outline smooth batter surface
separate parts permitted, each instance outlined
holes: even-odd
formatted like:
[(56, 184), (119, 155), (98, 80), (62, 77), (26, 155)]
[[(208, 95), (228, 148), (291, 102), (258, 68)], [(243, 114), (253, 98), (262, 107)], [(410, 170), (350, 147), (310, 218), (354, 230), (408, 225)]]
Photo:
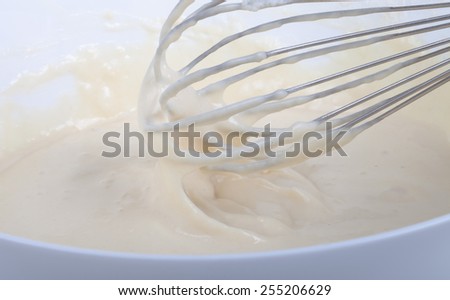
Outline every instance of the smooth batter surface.
[[(197, 166), (169, 159), (141, 158), (104, 158), (100, 154), (106, 149), (102, 142), (103, 134), (112, 130), (123, 132), (123, 122), (130, 122), (137, 131), (135, 112), (130, 112), (137, 98), (138, 84), (148, 61), (148, 50), (155, 46), (151, 43), (142, 47), (114, 49), (100, 47), (80, 50), (71, 61), (49, 69), (35, 76), (27, 76), (15, 82), (2, 96), (13, 99), (15, 95), (62, 74), (72, 74), (77, 82), (77, 92), (70, 105), (66, 102), (17, 124), (11, 116), (13, 110), (18, 118), (25, 116), (12, 106), (2, 105), (2, 139), (10, 141), (2, 150), (0, 165), (0, 231), (37, 240), (88, 248), (131, 252), (196, 254), (259, 251), (326, 243), (364, 236), (412, 224), (450, 213), (450, 138), (450, 128), (447, 118), (450, 106), (444, 95), (448, 94), (448, 87), (438, 91), (361, 135), (344, 148), (349, 157), (336, 156), (315, 158), (293, 167), (281, 170), (272, 170), (246, 175), (202, 170)], [(71, 121), (56, 129), (48, 120), (74, 108)], [(281, 115), (279, 123), (297, 117), (294, 110)], [(39, 138), (33, 126), (45, 131)], [(273, 76), (279, 81), (284, 76)]]

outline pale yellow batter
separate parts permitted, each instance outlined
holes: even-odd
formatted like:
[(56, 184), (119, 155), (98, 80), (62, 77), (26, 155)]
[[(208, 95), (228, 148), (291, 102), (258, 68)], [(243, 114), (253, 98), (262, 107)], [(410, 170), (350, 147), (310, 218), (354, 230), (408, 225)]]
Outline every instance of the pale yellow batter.
[[(148, 62), (148, 52), (154, 47), (153, 42), (141, 47), (117, 49), (104, 48), (82, 49), (70, 61), (48, 69), (41, 74), (24, 76), (1, 95), (11, 101), (1, 107), (1, 137), (9, 143), (3, 145), (0, 164), (0, 232), (43, 241), (87, 248), (132, 252), (197, 254), (259, 251), (328, 243), (372, 234), (412, 224), (450, 213), (450, 138), (448, 87), (442, 89), (365, 132), (344, 148), (349, 157), (336, 156), (315, 158), (290, 168), (243, 175), (202, 170), (197, 166), (178, 160), (131, 157), (105, 158), (100, 155), (106, 149), (102, 142), (103, 133), (114, 130), (122, 133), (124, 122), (130, 122), (137, 131), (136, 114), (132, 109), (136, 101), (140, 82)], [(71, 99), (45, 111), (26, 113), (12, 104), (14, 96), (63, 74), (73, 74), (77, 83), (77, 93)], [(71, 120), (58, 128), (50, 121), (58, 119), (59, 114), (71, 116)], [(285, 112), (281, 121), (295, 117), (295, 112)], [(101, 55), (91, 55), (94, 50)]]

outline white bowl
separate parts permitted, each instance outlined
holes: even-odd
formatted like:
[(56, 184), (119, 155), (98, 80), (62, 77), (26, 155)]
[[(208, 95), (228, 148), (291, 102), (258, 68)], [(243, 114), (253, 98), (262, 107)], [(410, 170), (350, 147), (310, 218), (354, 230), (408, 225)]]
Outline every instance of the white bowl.
[(195, 256), (183, 255), (141, 255), (90, 250), (61, 246), (0, 234), (0, 279), (274, 279), (450, 279), (450, 214), (429, 221), (396, 230), (362, 238), (331, 244), (287, 250), (255, 253)]
[[(256, 253), (193, 256), (187, 255), (142, 255), (75, 248), (29, 240), (0, 233), (0, 279), (204, 279), (450, 279), (450, 214), (442, 217), (399, 229), (371, 236), (330, 244), (294, 249)], [(106, 10), (99, 2), (71, 0), (60, 4), (43, 1), (30, 1), (24, 9), (10, 1), (3, 7), (0, 16), (2, 26), (13, 24), (13, 29), (5, 39), (10, 48), (24, 47), (36, 37), (44, 40), (46, 35), (52, 36), (59, 32), (51, 25), (68, 15), (83, 11), (102, 11)], [(176, 1), (152, 1), (116, 1), (108, 1), (108, 9), (146, 18), (166, 15)], [(22, 68), (17, 61), (3, 61), (5, 71), (0, 79), (3, 82)], [(63, 44), (67, 48), (76, 46), (82, 38), (84, 42), (92, 37), (87, 36), (75, 37)], [(44, 17), (47, 21), (46, 25), (41, 24)], [(26, 36), (16, 34), (21, 32), (27, 32)], [(92, 41), (97, 41), (93, 32)]]

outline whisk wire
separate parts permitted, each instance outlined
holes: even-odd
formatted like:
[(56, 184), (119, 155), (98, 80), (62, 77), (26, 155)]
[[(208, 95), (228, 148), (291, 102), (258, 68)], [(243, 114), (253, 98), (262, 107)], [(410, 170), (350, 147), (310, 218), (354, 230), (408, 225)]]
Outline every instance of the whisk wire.
[[(307, 13), (268, 21), (223, 38), (198, 55), (178, 71), (165, 74), (170, 69), (167, 62), (166, 52), (187, 30), (203, 20), (224, 14), (240, 11), (251, 11), (315, 1), (286, 0), (282, 1), (239, 1), (231, 3), (224, 0), (212, 0), (202, 5), (183, 19), (182, 15), (194, 4), (196, 0), (180, 0), (166, 21), (161, 32), (160, 43), (145, 77), (139, 104), (147, 109), (141, 121), (146, 131), (170, 131), (176, 126), (182, 128), (192, 125), (202, 126), (221, 122), (242, 131), (262, 132), (262, 128), (254, 126), (255, 122), (265, 116), (331, 96), (355, 88), (365, 86), (370, 93), (310, 120), (299, 120), (287, 128), (274, 128), (277, 135), (289, 130), (294, 131), (297, 137), (305, 130), (314, 129), (318, 131), (331, 130), (325, 128), (325, 123), (330, 122), (334, 125), (332, 132), (350, 132), (354, 136), (444, 85), (450, 80), (449, 57), (450, 50), (448, 33), (450, 14), (439, 10), (450, 8), (450, 2), (358, 8)], [(261, 72), (267, 71), (279, 66), (294, 64), (310, 59), (390, 41), (426, 34), (439, 31), (446, 37), (417, 46), (303, 83), (237, 101), (229, 104), (217, 102), (208, 106), (208, 110), (190, 110), (190, 114), (173, 113), (172, 107), (185, 99), (177, 96), (186, 89), (202, 102), (208, 102), (211, 97), (222, 97), (225, 90), (232, 85)], [(343, 34), (230, 58), (216, 65), (201, 67), (205, 59), (227, 45), (248, 36), (271, 31), (286, 25), (330, 19), (341, 19), (371, 15), (416, 11), (433, 11), (439, 14), (434, 16), (426, 16), (412, 20)], [(201, 162), (212, 165), (216, 169), (247, 172), (287, 163), (285, 156), (292, 144), (281, 145), (275, 141), (272, 146), (276, 147), (277, 157), (258, 156), (244, 165), (232, 161), (243, 159), (238, 155), (240, 148), (232, 150), (231, 163), (227, 162), (228, 157), (221, 157), (212, 162), (202, 157)], [(370, 91), (370, 84), (376, 81), (385, 80), (403, 69), (408, 70), (409, 74), (374, 91)], [(245, 70), (239, 71), (197, 89), (192, 88), (194, 84), (198, 84), (209, 78), (245, 65), (251, 65)], [(342, 80), (311, 94), (303, 92), (310, 88), (318, 89), (321, 85), (328, 84), (336, 80)], [(163, 112), (164, 121), (156, 121), (155, 111)], [(148, 83), (158, 87), (158, 92), (149, 93)], [(267, 146), (266, 141), (257, 138), (256, 143), (260, 146)], [(412, 68), (426, 62), (428, 65), (419, 70)], [(405, 88), (408, 83), (414, 85)], [(224, 145), (226, 151), (230, 145)]]

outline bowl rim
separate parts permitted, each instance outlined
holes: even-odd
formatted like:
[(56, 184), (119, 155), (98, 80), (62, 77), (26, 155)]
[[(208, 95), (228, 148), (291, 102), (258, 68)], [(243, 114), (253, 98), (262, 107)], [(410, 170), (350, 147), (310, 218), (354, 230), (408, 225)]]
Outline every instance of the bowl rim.
[[(8, 242), (31, 248), (42, 250), (46, 250), (68, 254), (95, 257), (99, 257), (112, 259), (129, 260), (161, 261), (186, 262), (197, 261), (195, 262), (253, 259), (261, 259), (291, 256), (301, 256), (315, 253), (328, 252), (377, 243), (421, 232), (427, 230), (431, 230), (435, 227), (442, 225), (450, 224), (450, 213), (441, 216), (410, 225), (374, 234), (336, 242), (294, 248), (259, 251), (236, 253), (190, 254), (161, 254), (143, 253), (123, 252), (108, 250), (86, 248), (41, 241), (0, 232), (0, 242)], [(0, 243), (0, 250), (2, 246)]]

